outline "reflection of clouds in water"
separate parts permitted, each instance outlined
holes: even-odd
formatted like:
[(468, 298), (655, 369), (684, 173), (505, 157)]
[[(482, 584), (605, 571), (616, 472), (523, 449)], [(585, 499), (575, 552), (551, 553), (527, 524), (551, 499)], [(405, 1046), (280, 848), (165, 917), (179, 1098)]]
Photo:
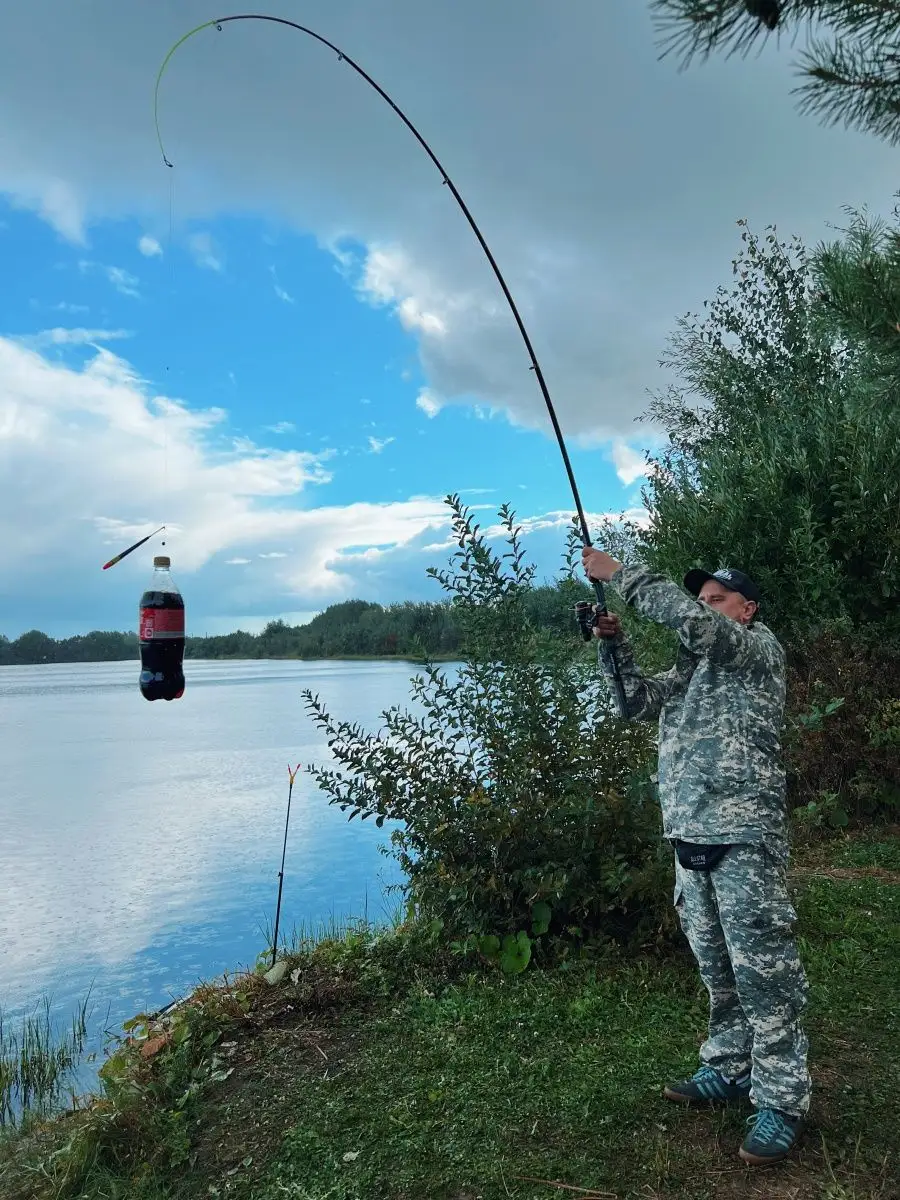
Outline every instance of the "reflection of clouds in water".
[[(383, 708), (407, 700), (410, 664), (189, 664), (189, 690), (177, 706), (147, 705), (136, 695), (108, 687), (73, 694), (62, 691), (0, 698), (0, 713), (9, 706), (16, 719), (0, 722), (3, 761), (9, 783), (0, 802), (4, 833), (0, 846), (4, 899), (0, 922), (0, 1002), (17, 1003), (50, 987), (57, 994), (94, 975), (129, 996), (135, 982), (203, 974), (236, 966), (236, 951), (251, 962), (262, 943), (260, 928), (273, 913), (287, 794), (287, 762), (327, 761), (328, 749), (303, 712), (298, 691), (310, 685), (339, 715), (377, 729)], [(400, 870), (375, 847), (387, 841), (387, 831), (353, 822), (311, 789), (309, 778), (299, 775), (295, 786), (285, 876), (282, 926), (361, 911), (367, 890), (370, 916), (382, 916), (382, 879), (397, 880)], [(68, 683), (98, 677), (116, 683), (134, 674), (134, 663), (65, 668)], [(230, 677), (244, 680), (239, 686), (226, 686)]]

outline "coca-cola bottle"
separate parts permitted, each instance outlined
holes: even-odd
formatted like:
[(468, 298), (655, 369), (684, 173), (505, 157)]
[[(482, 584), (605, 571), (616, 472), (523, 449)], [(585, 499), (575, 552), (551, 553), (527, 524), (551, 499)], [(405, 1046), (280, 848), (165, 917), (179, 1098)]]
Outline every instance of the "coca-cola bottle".
[(139, 619), (139, 637), (142, 669), (139, 680), (141, 694), (149, 701), (160, 699), (171, 700), (182, 697), (185, 686), (183, 660), (185, 640), (185, 622), (184, 601), (170, 574), (170, 557), (158, 556), (153, 559), (154, 572), (148, 588), (141, 597)]

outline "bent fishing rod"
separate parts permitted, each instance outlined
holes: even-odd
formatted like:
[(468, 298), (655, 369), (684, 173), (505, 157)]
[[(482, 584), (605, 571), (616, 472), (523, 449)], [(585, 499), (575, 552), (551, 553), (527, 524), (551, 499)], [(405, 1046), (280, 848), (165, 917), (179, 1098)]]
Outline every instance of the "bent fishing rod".
[[(171, 59), (180, 46), (203, 29), (214, 28), (221, 32), (226, 24), (244, 21), (261, 21), (292, 29), (311, 38), (336, 54), (339, 62), (345, 62), (373, 89), (401, 120), (432, 162), (460, 208), (488, 261), (507, 302), (523, 341), (549, 415), (562, 458), (575, 504), (584, 547), (592, 546), (586, 518), (565, 442), (544, 376), (527, 330), (514, 299), (490, 247), (458, 189), (432, 148), (411, 120), (384, 89), (349, 55), (328, 39), (310, 28), (286, 18), (265, 14), (247, 13), (212, 19), (192, 29), (176, 42), (168, 52), (157, 75), (154, 98), (154, 117), (158, 142), (164, 163), (169, 169), (175, 166), (166, 155), (159, 127), (159, 95), (161, 80)], [(620, 668), (611, 641), (602, 638), (600, 645), (610, 667), (620, 716), (626, 717), (626, 702)], [(606, 598), (601, 581), (591, 578), (600, 616), (607, 614)]]

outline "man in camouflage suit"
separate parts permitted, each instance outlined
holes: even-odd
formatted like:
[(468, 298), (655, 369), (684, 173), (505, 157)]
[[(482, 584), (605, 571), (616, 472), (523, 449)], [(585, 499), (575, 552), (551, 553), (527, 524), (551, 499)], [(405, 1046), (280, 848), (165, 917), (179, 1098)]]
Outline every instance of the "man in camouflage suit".
[[(709, 1028), (695, 1076), (664, 1088), (666, 1098), (687, 1104), (724, 1103), (748, 1098), (757, 1111), (739, 1155), (757, 1166), (784, 1158), (796, 1142), (809, 1107), (811, 1086), (807, 1066), (807, 1039), (799, 1023), (808, 987), (791, 930), (796, 917), (787, 888), (788, 836), (784, 773), (780, 758), (780, 736), (785, 698), (784, 652), (772, 632), (756, 618), (759, 590), (742, 571), (689, 571), (683, 582), (690, 596), (668, 580), (640, 566), (623, 565), (598, 549), (584, 548), (583, 561), (588, 576), (608, 582), (639, 613), (677, 632), (680, 643), (673, 668), (646, 678), (639, 669), (616, 616), (596, 616), (595, 632), (614, 651), (624, 688), (628, 719), (659, 719), (659, 789), (665, 836), (675, 846), (675, 906), (710, 996)], [(600, 654), (606, 676), (613, 679), (608, 656)]]

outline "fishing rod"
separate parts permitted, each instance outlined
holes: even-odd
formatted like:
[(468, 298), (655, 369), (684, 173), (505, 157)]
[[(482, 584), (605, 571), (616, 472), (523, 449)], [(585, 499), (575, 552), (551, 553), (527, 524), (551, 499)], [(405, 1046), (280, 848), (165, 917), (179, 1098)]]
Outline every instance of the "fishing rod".
[[(169, 50), (157, 75), (154, 97), (154, 117), (158, 142), (164, 163), (169, 169), (175, 166), (166, 155), (159, 126), (159, 93), (161, 80), (172, 57), (182, 44), (204, 29), (213, 28), (221, 32), (226, 24), (243, 21), (261, 21), (290, 28), (306, 35), (335, 53), (339, 62), (345, 62), (388, 104), (414, 137), (436, 168), (459, 206), (488, 261), (507, 302), (522, 338), (551, 421), (574, 500), (584, 546), (592, 546), (586, 518), (565, 442), (544, 376), (526, 328), (506, 281), (486, 240), (458, 189), (427, 141), (410, 119), (384, 89), (349, 55), (328, 39), (310, 28), (283, 17), (254, 13), (245, 13), (215, 19), (202, 23), (184, 35)], [(626, 702), (620, 668), (611, 641), (603, 639), (600, 644), (611, 670), (617, 703), (622, 717), (626, 717)], [(607, 614), (606, 598), (601, 581), (591, 578), (600, 616)]]

